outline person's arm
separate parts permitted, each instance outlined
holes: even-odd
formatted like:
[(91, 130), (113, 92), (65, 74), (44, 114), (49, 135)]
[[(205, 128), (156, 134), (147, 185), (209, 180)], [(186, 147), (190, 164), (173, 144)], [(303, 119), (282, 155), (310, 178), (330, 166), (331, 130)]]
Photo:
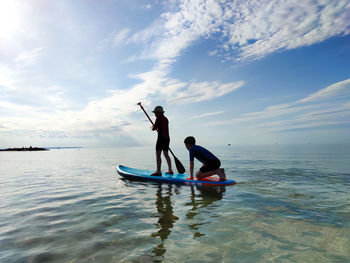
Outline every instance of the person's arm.
[(190, 161), (190, 177), (192, 181), (193, 179), (194, 165), (194, 164), (193, 160), (191, 163)]
[(158, 131), (159, 123), (159, 121), (157, 117), (154, 124), (153, 123), (152, 129), (153, 131), (156, 130)]

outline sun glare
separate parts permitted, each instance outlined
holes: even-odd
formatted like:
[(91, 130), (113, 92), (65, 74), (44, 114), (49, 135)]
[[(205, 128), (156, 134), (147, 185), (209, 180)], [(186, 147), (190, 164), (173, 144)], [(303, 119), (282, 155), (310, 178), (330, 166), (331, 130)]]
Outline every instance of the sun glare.
[(0, 0), (0, 41), (11, 41), (15, 34), (16, 34), (20, 27), (20, 16), (19, 12), (18, 3), (15, 2), (17, 1), (9, 0)]

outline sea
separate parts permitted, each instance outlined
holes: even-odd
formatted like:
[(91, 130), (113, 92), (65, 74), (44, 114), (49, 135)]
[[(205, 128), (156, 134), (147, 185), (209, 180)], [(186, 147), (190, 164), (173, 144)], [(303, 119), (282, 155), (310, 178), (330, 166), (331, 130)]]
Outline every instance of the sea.
[[(205, 188), (131, 181), (121, 178), (116, 171), (116, 166), (120, 164), (136, 168), (155, 170), (155, 152), (153, 147), (52, 149), (40, 152), (0, 152), (0, 263), (17, 262), (255, 262), (350, 262), (350, 145), (277, 145), (216, 146), (207, 148), (220, 158), (228, 178), (236, 180), (236, 185), (218, 188)], [(184, 146), (172, 150), (188, 170), (188, 153)], [(163, 158), (163, 170), (167, 169)], [(195, 162), (195, 169), (201, 165)]]

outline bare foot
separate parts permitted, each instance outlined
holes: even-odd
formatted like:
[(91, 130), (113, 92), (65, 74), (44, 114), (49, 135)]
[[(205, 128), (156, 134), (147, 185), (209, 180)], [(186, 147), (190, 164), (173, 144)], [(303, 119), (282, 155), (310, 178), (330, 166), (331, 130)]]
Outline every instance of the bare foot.
[(218, 172), (219, 178), (220, 176), (220, 181), (225, 181), (226, 180), (226, 176), (225, 171), (223, 168), (219, 168)]

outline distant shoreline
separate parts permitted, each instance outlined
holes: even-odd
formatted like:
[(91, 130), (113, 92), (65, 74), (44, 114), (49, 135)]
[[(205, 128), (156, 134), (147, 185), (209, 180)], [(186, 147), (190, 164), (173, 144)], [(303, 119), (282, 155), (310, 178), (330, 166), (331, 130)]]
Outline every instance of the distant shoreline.
[(80, 149), (84, 147), (44, 147), (35, 147), (29, 146), (31, 147), (17, 147), (2, 149), (0, 149), (0, 151), (49, 151), (51, 149)]
[(31, 147), (14, 148), (0, 149), (0, 151), (49, 151), (49, 149), (38, 147), (33, 147), (29, 146)]

